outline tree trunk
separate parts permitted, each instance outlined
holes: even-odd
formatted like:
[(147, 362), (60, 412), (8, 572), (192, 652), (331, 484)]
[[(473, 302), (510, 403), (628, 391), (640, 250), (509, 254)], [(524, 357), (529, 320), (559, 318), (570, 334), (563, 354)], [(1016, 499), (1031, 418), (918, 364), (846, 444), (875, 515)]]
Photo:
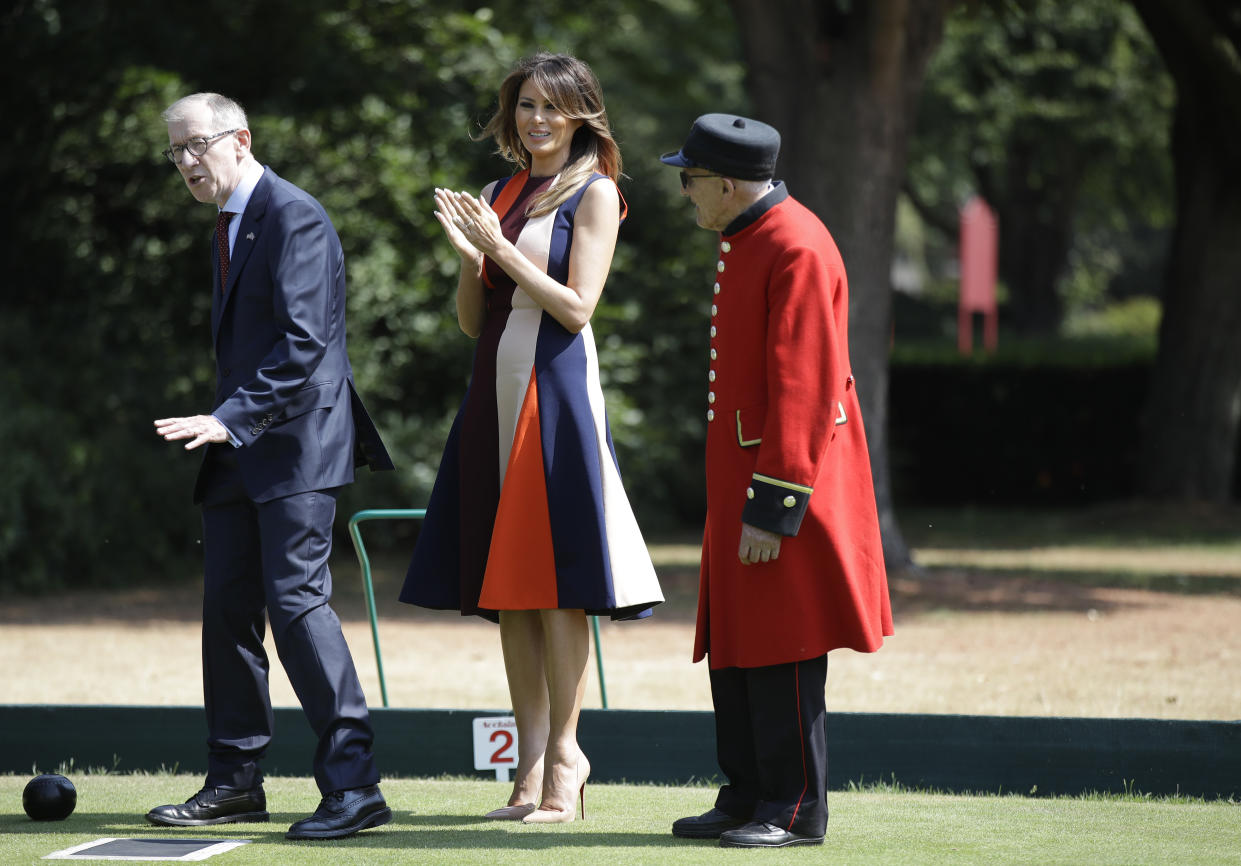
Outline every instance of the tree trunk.
[(1236, 22), (1241, 3), (1221, 0), (1134, 0), (1176, 83), (1178, 100), (1172, 130), (1173, 161), (1176, 175), (1177, 217), (1165, 286), (1158, 356), (1145, 411), (1138, 484), (1141, 494), (1154, 498), (1225, 503), (1233, 497), (1241, 410), (1241, 68), (1236, 61), (1241, 34)]
[(1007, 327), (1027, 336), (1052, 337), (1058, 334), (1064, 311), (1057, 284), (1066, 267), (1072, 243), (1073, 220), (1082, 179), (1081, 159), (1068, 148), (1060, 155), (1053, 183), (1033, 184), (1032, 180), (1040, 175), (1033, 149), (1043, 146), (1036, 142), (1018, 142), (1010, 148), (1003, 193), (992, 193), (986, 183), (981, 184), (982, 196), (996, 209), (999, 228), (998, 270), (1000, 279), (1008, 286), (1009, 298), (1004, 318)]
[(886, 559), (889, 569), (902, 570), (911, 564), (909, 552), (896, 518), (889, 474), (887, 422), (888, 410), (888, 359), (892, 333), (892, 289), (890, 277), (897, 196), (904, 174), (908, 138), (915, 115), (913, 111), (927, 63), (942, 34), (948, 1), (888, 0), (848, 4), (802, 0), (774, 3), (769, 0), (732, 0), (749, 67), (748, 90), (757, 116), (781, 130), (783, 145), (777, 169), (793, 195), (822, 218), (841, 248), (850, 287), (850, 348), (865, 422)]

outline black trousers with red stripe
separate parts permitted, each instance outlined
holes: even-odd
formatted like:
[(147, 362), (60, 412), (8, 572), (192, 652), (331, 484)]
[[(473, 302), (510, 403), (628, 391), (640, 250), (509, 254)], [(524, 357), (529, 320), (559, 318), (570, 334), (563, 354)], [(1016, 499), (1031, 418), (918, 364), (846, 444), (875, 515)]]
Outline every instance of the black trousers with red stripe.
[(827, 752), (825, 728), (825, 695), (827, 655), (807, 660), (758, 668), (725, 668), (711, 670), (710, 677), (715, 714), (718, 764), (729, 782), (720, 789), (715, 807), (737, 818), (769, 823), (802, 835), (823, 836), (827, 825)]

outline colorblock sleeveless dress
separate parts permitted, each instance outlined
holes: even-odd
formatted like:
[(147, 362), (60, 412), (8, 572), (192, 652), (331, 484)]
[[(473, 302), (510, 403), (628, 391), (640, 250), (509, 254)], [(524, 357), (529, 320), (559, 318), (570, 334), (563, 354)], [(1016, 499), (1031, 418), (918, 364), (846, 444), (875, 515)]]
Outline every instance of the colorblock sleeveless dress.
[[(604, 408), (595, 344), (589, 323), (577, 334), (570, 333), (489, 259), (485, 263), (486, 318), (477, 343), (470, 385), (450, 432), (400, 598), (403, 602), (434, 609), (454, 609), (496, 620), (500, 610), (579, 609), (620, 620), (645, 616), (664, 598), (621, 480)], [(522, 172), (497, 184), (491, 198), (506, 238), (557, 281), (567, 283), (575, 212), (589, 183), (612, 181), (598, 173), (555, 211), (530, 220), (524, 215), (530, 200), (554, 181)]]

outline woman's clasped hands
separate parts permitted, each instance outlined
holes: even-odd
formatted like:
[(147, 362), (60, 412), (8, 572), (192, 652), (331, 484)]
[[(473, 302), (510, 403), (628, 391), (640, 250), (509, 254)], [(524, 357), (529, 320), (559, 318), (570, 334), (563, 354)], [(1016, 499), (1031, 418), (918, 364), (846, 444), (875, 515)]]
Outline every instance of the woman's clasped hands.
[(498, 217), (483, 197), (476, 198), (466, 193), (438, 188), (434, 192), (437, 208), (435, 215), (450, 241), (464, 260), (477, 260), (480, 252), (485, 255), (493, 255), (504, 241)]

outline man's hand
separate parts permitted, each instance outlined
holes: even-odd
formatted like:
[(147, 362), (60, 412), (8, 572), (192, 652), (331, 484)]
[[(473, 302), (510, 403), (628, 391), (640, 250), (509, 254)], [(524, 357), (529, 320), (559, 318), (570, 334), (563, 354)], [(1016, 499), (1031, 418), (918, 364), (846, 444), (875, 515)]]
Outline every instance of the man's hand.
[(781, 536), (777, 534), (743, 523), (742, 528), (739, 551), (739, 559), (745, 564), (773, 561), (778, 558), (781, 542)]
[(191, 450), (208, 443), (225, 443), (230, 441), (229, 433), (215, 417), (210, 415), (198, 415), (189, 417), (159, 419), (155, 421), (155, 432), (167, 441), (191, 439), (185, 446), (185, 450)]

